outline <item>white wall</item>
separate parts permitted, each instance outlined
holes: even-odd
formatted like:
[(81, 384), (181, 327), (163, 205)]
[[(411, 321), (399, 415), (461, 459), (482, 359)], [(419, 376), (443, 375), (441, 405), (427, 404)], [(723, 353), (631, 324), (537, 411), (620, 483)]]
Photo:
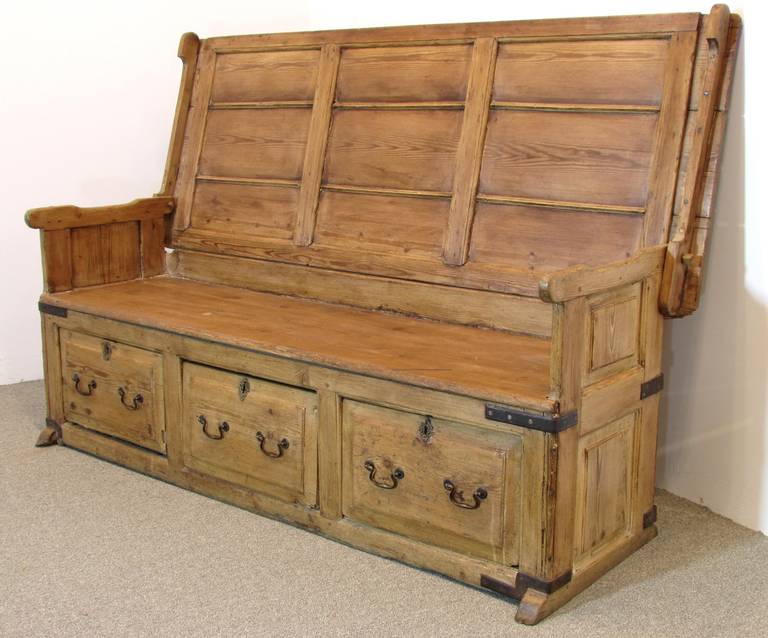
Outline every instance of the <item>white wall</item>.
[[(120, 202), (152, 194), (159, 187), (180, 72), (175, 55), (179, 34), (190, 29), (201, 36), (363, 26), (681, 11), (709, 11), (707, 3), (677, 0), (550, 2), (529, 3), (390, 0), (376, 3), (349, 2), (198, 0), (112, 2), (5, 2), (0, 12), (0, 75), (3, 87), (0, 102), (0, 286), (0, 384), (42, 377), (36, 299), (41, 287), (37, 233), (25, 228), (21, 216), (28, 207), (64, 203), (91, 205)], [(703, 308), (693, 317), (668, 323), (667, 395), (664, 401), (659, 470), (660, 485), (753, 528), (768, 531), (767, 351), (768, 264), (763, 155), (768, 145), (764, 115), (767, 13), (763, 0), (749, 0), (731, 8), (743, 15), (746, 25), (739, 62)]]

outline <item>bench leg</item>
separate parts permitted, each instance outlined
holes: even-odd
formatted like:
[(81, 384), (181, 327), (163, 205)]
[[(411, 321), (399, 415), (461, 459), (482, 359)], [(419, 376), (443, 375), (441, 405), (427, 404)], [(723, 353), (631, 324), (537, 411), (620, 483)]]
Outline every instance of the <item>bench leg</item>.
[(58, 444), (61, 440), (61, 427), (55, 420), (48, 418), (46, 420), (46, 425), (40, 433), (34, 447), (46, 447)]

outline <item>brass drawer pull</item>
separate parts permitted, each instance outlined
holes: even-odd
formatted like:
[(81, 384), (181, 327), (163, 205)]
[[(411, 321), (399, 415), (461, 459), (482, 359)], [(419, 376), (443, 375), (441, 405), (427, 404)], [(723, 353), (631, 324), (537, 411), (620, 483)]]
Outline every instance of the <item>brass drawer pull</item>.
[(365, 469), (369, 471), (369, 480), (377, 487), (389, 490), (397, 488), (399, 481), (404, 478), (404, 471), (400, 468), (395, 468), (390, 475), (391, 482), (385, 482), (377, 481), (376, 478), (377, 469), (374, 462), (371, 460), (367, 460), (364, 464)]
[(117, 391), (120, 398), (121, 402), (126, 409), (131, 410), (136, 410), (140, 408), (144, 401), (144, 399), (142, 395), (138, 393), (133, 396), (132, 403), (126, 403), (125, 398), (127, 394), (126, 390), (122, 387), (118, 387)]
[(80, 378), (78, 373), (74, 373), (72, 377), (72, 381), (74, 382), (74, 388), (80, 395), (84, 396), (88, 396), (92, 395), (97, 386), (97, 382), (93, 379), (88, 383), (87, 388), (87, 392), (80, 388)]
[(260, 450), (267, 456), (274, 459), (282, 457), (285, 450), (289, 448), (289, 442), (286, 438), (282, 438), (277, 444), (277, 452), (269, 452), (264, 446), (266, 439), (265, 435), (261, 431), (257, 431), (256, 436), (260, 443)]
[(466, 509), (476, 509), (480, 506), (481, 502), (487, 498), (488, 494), (486, 488), (478, 487), (473, 494), (473, 503), (464, 500), (462, 491), (457, 490), (456, 486), (450, 479), (445, 479), (443, 485), (445, 489), (449, 492), (449, 498), (452, 503), (458, 507)]
[(230, 428), (228, 422), (224, 421), (221, 422), (218, 427), (218, 435), (214, 435), (208, 432), (207, 427), (208, 423), (206, 417), (203, 415), (199, 415), (197, 419), (202, 427), (202, 431), (205, 436), (213, 440), (220, 440), (224, 438), (224, 433), (228, 432)]

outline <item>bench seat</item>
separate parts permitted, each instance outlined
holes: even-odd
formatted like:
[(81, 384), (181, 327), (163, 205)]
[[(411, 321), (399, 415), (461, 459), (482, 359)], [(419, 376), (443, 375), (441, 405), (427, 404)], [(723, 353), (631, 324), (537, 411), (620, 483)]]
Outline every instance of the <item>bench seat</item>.
[(550, 339), (482, 329), (382, 312), (361, 310), (345, 306), (165, 276), (43, 295), (42, 302), (58, 307), (263, 352), (426, 387), (458, 393), (544, 412), (553, 411), (553, 401), (549, 399)]

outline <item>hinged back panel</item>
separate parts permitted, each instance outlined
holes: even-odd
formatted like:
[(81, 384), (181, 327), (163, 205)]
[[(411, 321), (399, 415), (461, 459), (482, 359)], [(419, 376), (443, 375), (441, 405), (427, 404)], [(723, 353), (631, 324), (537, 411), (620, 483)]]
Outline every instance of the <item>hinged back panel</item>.
[(175, 247), (485, 289), (534, 294), (541, 273), (581, 263), (600, 264), (630, 256), (643, 246), (666, 242), (700, 22), (699, 14), (670, 15), (432, 26), (214, 38), (202, 41), (176, 194), (179, 202), (174, 228)]

